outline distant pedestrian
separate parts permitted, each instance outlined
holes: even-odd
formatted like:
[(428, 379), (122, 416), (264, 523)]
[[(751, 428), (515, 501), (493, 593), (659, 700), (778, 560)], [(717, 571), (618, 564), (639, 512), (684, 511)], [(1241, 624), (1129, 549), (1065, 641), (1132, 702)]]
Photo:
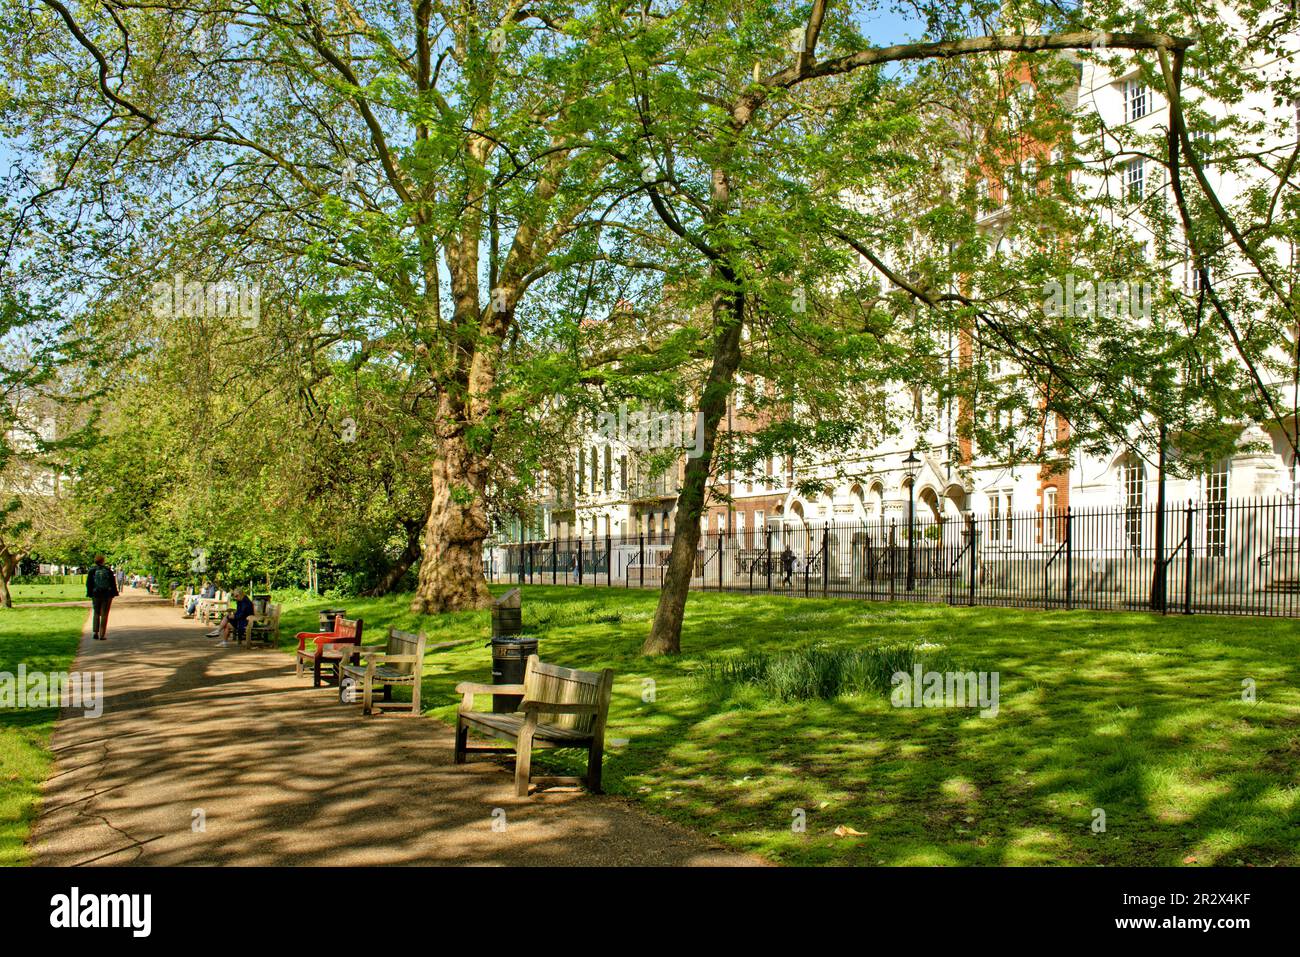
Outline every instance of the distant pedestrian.
[(95, 555), (94, 562), (87, 576), (87, 597), (91, 599), (93, 612), (92, 619), (92, 635), (95, 640), (106, 640), (106, 629), (112, 600), (119, 594), (116, 576), (111, 569), (105, 565), (105, 555)]
[(790, 547), (786, 545), (780, 557), (780, 561), (783, 577), (782, 585), (791, 585), (795, 564), (795, 556)]

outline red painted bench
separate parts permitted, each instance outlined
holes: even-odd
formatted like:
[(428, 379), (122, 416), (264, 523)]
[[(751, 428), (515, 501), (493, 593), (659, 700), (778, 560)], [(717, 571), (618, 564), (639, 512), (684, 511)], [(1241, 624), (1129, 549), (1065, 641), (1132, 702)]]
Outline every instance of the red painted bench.
[[(297, 634), (298, 646), (296, 657), (296, 672), (299, 677), (303, 674), (304, 665), (310, 662), (312, 667), (314, 687), (320, 687), (322, 661), (331, 660), (324, 657), (325, 647), (331, 645), (361, 644), (363, 629), (363, 619), (347, 619), (340, 616), (335, 618), (333, 632), (315, 633), (302, 632)], [(334, 678), (337, 683), (341, 658), (334, 658)]]

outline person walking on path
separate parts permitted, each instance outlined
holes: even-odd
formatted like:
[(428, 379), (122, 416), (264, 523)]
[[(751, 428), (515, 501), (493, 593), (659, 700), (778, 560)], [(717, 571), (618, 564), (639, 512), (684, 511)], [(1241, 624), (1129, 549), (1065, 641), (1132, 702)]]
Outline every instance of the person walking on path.
[(792, 577), (795, 566), (795, 556), (787, 543), (780, 557), (780, 562), (783, 578), (782, 584), (787, 586), (792, 584)]
[(116, 577), (112, 570), (105, 565), (105, 555), (95, 555), (94, 563), (87, 576), (87, 597), (91, 599), (93, 612), (92, 623), (92, 632), (94, 640), (106, 640), (106, 627), (112, 600), (119, 594)]

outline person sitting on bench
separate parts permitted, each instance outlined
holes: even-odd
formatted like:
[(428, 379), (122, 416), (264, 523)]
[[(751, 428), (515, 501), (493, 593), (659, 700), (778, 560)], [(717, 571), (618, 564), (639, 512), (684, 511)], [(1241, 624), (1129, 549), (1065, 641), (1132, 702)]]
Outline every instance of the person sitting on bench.
[(197, 594), (189, 596), (187, 600), (185, 613), (183, 617), (191, 619), (194, 615), (199, 601), (203, 599), (210, 599), (215, 598), (216, 592), (216, 587), (214, 582), (206, 581), (201, 591)]
[(232, 598), (235, 602), (235, 608), (224, 616), (218, 628), (211, 632), (207, 636), (221, 639), (218, 647), (229, 646), (232, 635), (237, 639), (242, 638), (249, 619), (254, 615), (254, 607), (252, 602), (241, 589), (233, 589)]

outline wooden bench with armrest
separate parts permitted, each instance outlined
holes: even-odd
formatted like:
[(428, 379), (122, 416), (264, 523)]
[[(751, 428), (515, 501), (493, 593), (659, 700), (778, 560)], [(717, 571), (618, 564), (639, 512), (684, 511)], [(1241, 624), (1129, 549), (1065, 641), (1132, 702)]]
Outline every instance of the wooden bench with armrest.
[(213, 598), (200, 599), (195, 607), (194, 619), (205, 624), (213, 624), (223, 616), (229, 605), (229, 598), (227, 593), (223, 591), (218, 591)]
[[(591, 793), (600, 793), (605, 729), (612, 692), (613, 672), (610, 668), (599, 672), (581, 671), (541, 662), (534, 654), (528, 658), (522, 685), (490, 685), (462, 682), (455, 690), (463, 696), (456, 720), (455, 763), (464, 763), (468, 753), (516, 753), (515, 785), (518, 796), (527, 796), (531, 784), (585, 784)], [(587, 772), (584, 778), (531, 776), (531, 754), (533, 747), (587, 748)], [(519, 712), (511, 714), (473, 711), (474, 694), (523, 694)], [(468, 736), (471, 730), (513, 743), (513, 747), (469, 747)]]
[[(386, 644), (382, 646), (358, 646), (355, 657), (362, 659), (361, 663), (343, 662), (339, 669), (340, 694), (347, 701), (356, 699), (348, 696), (347, 682), (354, 692), (359, 685), (364, 714), (372, 714), (374, 689), (377, 685), (382, 687), (385, 702), (392, 703), (392, 687), (405, 684), (412, 688), (412, 700), (409, 706), (410, 715), (419, 715), (424, 658), (426, 647), (426, 633), (413, 634), (390, 627)], [(404, 703), (397, 707), (407, 707)]]
[(364, 627), (362, 619), (349, 619), (339, 616), (334, 619), (334, 630), (330, 632), (297, 633), (298, 647), (296, 654), (296, 674), (301, 677), (305, 663), (311, 663), (313, 676), (313, 687), (321, 686), (321, 673), (322, 663), (327, 660), (333, 661), (335, 668), (335, 681), (339, 678), (340, 657), (328, 658), (326, 650), (328, 646), (351, 645), (360, 645)]
[(282, 603), (267, 603), (260, 614), (256, 614), (247, 621), (243, 642), (250, 647), (254, 641), (264, 642), (269, 646), (274, 646), (279, 640), (280, 636), (279, 631), (282, 608)]

